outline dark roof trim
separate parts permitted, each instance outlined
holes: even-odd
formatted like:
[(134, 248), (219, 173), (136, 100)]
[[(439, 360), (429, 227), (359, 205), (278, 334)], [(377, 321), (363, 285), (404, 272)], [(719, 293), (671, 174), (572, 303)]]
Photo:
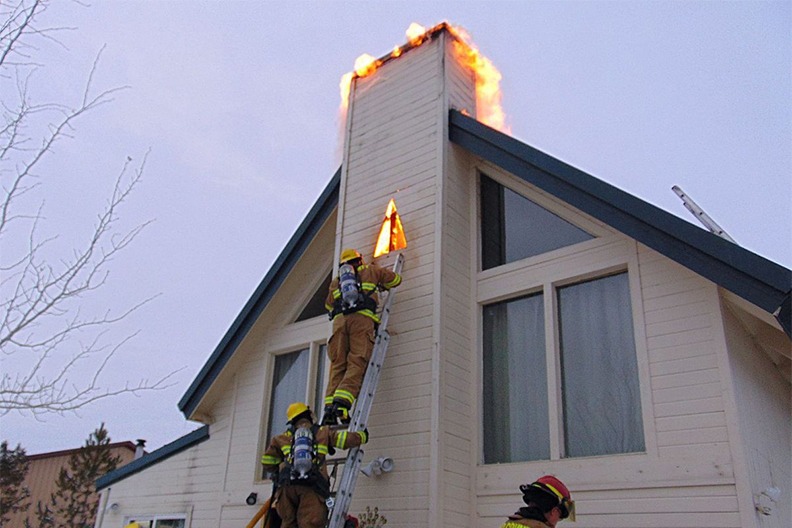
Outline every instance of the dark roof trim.
[(301, 257), (337, 204), (340, 185), (341, 168), (339, 168), (255, 291), (177, 405), (188, 420), (203, 397), (231, 357), (236, 349), (283, 282), (293, 267)]
[(792, 288), (792, 271), (677, 217), (659, 208), (493, 129), (455, 110), (450, 110), (449, 139), (455, 143), (622, 232), (774, 315), (779, 315), (779, 309)]
[(96, 482), (96, 489), (99, 491), (115, 483), (202, 442), (209, 439), (209, 426), (206, 425), (178, 439), (119, 468), (100, 477)]

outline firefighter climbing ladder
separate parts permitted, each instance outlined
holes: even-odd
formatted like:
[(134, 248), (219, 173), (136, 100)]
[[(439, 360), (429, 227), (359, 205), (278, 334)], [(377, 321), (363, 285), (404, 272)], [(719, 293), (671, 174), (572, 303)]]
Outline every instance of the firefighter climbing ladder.
[[(381, 370), (390, 339), (387, 329), (391, 306), (394, 298), (395, 290), (389, 290), (380, 314), (380, 322), (374, 347), (348, 429), (353, 432), (365, 429), (379, 380)], [(345, 523), (363, 456), (363, 450), (359, 448), (353, 448), (349, 450), (343, 469), (343, 472), (329, 517), (328, 528), (343, 528)], [(400, 273), (404, 260), (403, 255), (399, 253), (393, 268), (396, 273)]]

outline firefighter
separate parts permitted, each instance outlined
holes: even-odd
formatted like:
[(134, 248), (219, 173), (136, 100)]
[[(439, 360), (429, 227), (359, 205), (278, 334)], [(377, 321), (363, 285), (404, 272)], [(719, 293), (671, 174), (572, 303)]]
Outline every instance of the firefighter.
[(401, 276), (393, 271), (372, 264), (366, 265), (361, 254), (356, 249), (346, 249), (341, 252), (338, 276), (331, 282), (325, 306), (332, 321), (332, 334), (328, 344), (328, 356), (331, 361), (322, 425), (333, 425), (339, 422), (348, 423), (350, 410), (358, 395), (373, 348), (379, 318), (376, 312), (378, 301), (377, 292), (397, 287), (402, 281)]
[(333, 449), (346, 449), (367, 443), (368, 431), (353, 432), (341, 431), (332, 431), (329, 427), (316, 425), (311, 410), (304, 402), (294, 402), (287, 409), (287, 431), (272, 438), (268, 447), (261, 459), (265, 472), (271, 476), (277, 489), (274, 495), (276, 512), (282, 521), (281, 528), (323, 528), (327, 522), (328, 508), (325, 501), (330, 495), (330, 484), (325, 459), (326, 455)]
[(560, 520), (568, 518), (574, 522), (575, 514), (574, 502), (567, 487), (557, 478), (547, 474), (531, 484), (524, 484), (519, 488), (523, 495), (523, 500), (527, 506), (521, 508), (513, 515), (509, 516), (508, 521), (500, 528), (518, 528), (526, 526), (533, 528), (554, 528)]

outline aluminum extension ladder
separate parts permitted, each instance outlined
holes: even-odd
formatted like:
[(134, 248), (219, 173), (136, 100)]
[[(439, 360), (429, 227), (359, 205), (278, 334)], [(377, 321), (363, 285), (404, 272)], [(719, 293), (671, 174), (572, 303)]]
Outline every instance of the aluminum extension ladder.
[[(347, 430), (352, 432), (364, 430), (367, 425), (369, 415), (379, 380), (382, 366), (384, 361), (390, 338), (387, 329), (391, 306), (394, 298), (395, 289), (387, 291), (387, 298), (382, 306), (378, 331), (373, 350), (355, 407)], [(349, 449), (342, 475), (329, 516), (327, 528), (343, 528), (346, 520), (364, 453), (360, 447)], [(393, 272), (400, 273), (404, 260), (403, 254), (399, 254), (393, 267)]]

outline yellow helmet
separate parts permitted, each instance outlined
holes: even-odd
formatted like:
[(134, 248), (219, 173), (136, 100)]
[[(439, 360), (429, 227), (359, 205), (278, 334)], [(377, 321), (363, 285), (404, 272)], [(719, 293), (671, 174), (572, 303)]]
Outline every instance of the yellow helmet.
[(362, 255), (355, 249), (348, 248), (343, 250), (340, 257), (340, 263), (345, 263), (352, 260), (358, 259), (362, 259)]
[(308, 406), (304, 403), (300, 402), (295, 402), (290, 404), (287, 410), (286, 414), (288, 422), (292, 422), (296, 417), (309, 410)]

